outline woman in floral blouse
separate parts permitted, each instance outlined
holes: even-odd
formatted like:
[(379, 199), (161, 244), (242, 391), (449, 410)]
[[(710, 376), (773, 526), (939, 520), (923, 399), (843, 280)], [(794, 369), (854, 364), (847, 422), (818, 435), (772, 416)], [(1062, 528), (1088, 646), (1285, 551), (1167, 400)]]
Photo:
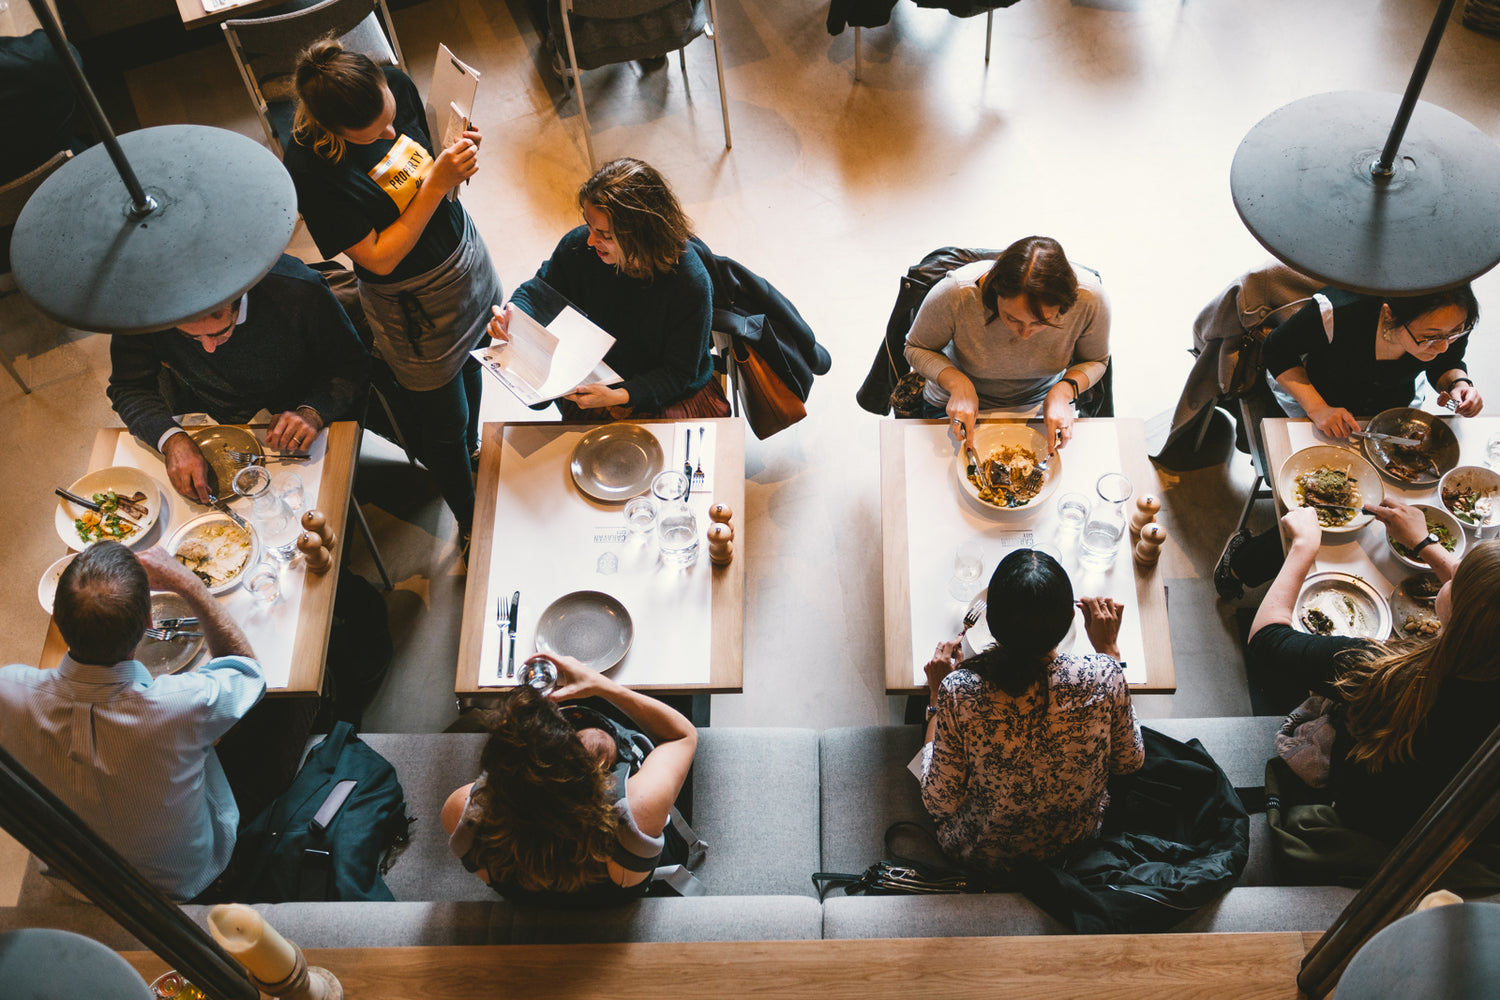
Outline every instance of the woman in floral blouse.
[(1108, 803), (1107, 776), (1137, 771), (1145, 756), (1117, 647), (1122, 605), (1102, 596), (1081, 598), (1085, 628), (1096, 653), (1081, 655), (1056, 652), (1071, 626), (1075, 607), (1071, 584), (1063, 568), (1046, 553), (1023, 548), (1001, 561), (990, 582), (986, 620), (998, 644), (964, 662), (958, 639), (940, 643), (926, 669), (931, 695), (921, 781), (924, 805), (936, 823), (939, 841), (951, 860), (971, 868), (1003, 873), (1019, 857), (1045, 859), (1098, 832)]

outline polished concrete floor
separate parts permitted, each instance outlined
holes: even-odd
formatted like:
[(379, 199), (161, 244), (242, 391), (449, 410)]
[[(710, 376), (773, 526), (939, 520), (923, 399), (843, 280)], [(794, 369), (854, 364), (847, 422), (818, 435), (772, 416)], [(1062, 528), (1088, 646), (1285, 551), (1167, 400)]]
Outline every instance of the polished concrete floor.
[[(598, 156), (642, 156), (669, 176), (706, 242), (766, 276), (797, 304), (835, 360), (813, 391), (806, 422), (747, 449), (747, 495), (740, 557), (747, 560), (744, 693), (713, 698), (714, 724), (828, 727), (899, 720), (900, 705), (884, 694), (877, 421), (852, 399), (876, 350), (904, 268), (939, 245), (1001, 246), (1033, 231), (1058, 237), (1071, 255), (1101, 270), (1112, 302), (1117, 414), (1144, 419), (1158, 444), (1188, 368), (1193, 317), (1232, 277), (1266, 257), (1238, 220), (1229, 197), (1228, 169), (1239, 140), (1263, 115), (1296, 98), (1333, 89), (1402, 90), (1436, 0), (1031, 0), (995, 13), (992, 58), (984, 63), (985, 22), (899, 4), (889, 27), (864, 31), (862, 81), (854, 81), (854, 31), (828, 36), (821, 2), (718, 0), (734, 147), (724, 149), (711, 43), (690, 45), (686, 81), (673, 61), (652, 73), (630, 63), (587, 73), (584, 83)], [(464, 194), (508, 289), (528, 276), (577, 217), (573, 191), (589, 172), (576, 105), (535, 59), (539, 41), (520, 1), (430, 0), (396, 10), (397, 31), (418, 86), (425, 86), (439, 41), (484, 73), (475, 117), (487, 135), (480, 173)], [(106, 338), (56, 328), (15, 295), (0, 299), (0, 342), (36, 390), (28, 396), (0, 378), (0, 452), (13, 493), (0, 588), (0, 662), (35, 660), (47, 620), (33, 596), (36, 578), (62, 550), (52, 531), (48, 485), (81, 475), (96, 427), (116, 422), (105, 399)], [(373, 440), (360, 470), (359, 494), (398, 585), (388, 601), (398, 644), (397, 665), (367, 718), (368, 729), (439, 730), (454, 717), (451, 682), (464, 578), (453, 544), (454, 526), (421, 473)], [(1210, 569), (1250, 487), (1248, 460), (1223, 448), (1201, 469), (1157, 472), (1171, 539), (1160, 571), (1168, 578), (1178, 694), (1137, 698), (1141, 715), (1203, 717), (1250, 712), (1234, 609), (1215, 601)], [(128, 98), (142, 126), (195, 121), (263, 137), (225, 46), (217, 43), (128, 72)], [(1453, 23), (1423, 94), (1500, 140), (1500, 42)], [(1482, 325), (1471, 349), (1471, 367), (1483, 391), (1497, 368)], [(1481, 302), (1500, 309), (1500, 276), (1476, 283)], [(492, 392), (486, 406), (498, 418), (508, 410)], [(300, 230), (292, 252), (314, 252)]]

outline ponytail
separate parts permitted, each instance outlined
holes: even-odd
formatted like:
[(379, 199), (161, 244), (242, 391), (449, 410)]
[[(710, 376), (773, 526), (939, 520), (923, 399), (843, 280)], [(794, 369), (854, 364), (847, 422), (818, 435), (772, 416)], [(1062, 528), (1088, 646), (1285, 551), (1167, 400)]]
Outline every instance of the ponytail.
[(294, 86), (298, 100), (292, 135), (299, 142), (312, 148), (318, 156), (337, 163), (343, 156), (346, 142), (336, 133), (355, 131), (369, 126), (385, 109), (385, 78), (381, 70), (366, 55), (344, 50), (338, 41), (329, 36), (315, 42), (299, 55), (294, 72)]

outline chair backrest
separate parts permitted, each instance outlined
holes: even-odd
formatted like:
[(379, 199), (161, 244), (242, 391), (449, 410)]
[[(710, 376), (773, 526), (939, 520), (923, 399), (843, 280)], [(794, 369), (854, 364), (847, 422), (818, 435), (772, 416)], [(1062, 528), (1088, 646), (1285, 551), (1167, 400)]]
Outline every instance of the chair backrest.
[(14, 226), (24, 206), (31, 196), (51, 174), (69, 160), (73, 155), (71, 150), (65, 149), (56, 153), (40, 166), (0, 187), (0, 227)]
[(650, 14), (661, 9), (672, 5), (677, 0), (563, 0), (566, 7), (578, 16), (614, 20), (630, 19)]
[(291, 79), (299, 53), (315, 41), (329, 35), (335, 36), (350, 50), (361, 52), (378, 64), (405, 67), (384, 0), (324, 0), (299, 10), (261, 18), (224, 21), (223, 28), (232, 48), (253, 75), (268, 101), (291, 97)]

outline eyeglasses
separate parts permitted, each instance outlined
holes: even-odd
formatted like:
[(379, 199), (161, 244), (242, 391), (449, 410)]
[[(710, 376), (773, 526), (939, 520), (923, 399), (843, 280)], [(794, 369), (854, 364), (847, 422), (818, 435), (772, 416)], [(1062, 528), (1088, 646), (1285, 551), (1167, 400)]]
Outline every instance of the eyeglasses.
[(1443, 343), (1450, 343), (1467, 335), (1471, 331), (1464, 329), (1453, 333), (1426, 338), (1418, 338), (1406, 323), (1401, 325), (1414, 343), (1420, 347)]

